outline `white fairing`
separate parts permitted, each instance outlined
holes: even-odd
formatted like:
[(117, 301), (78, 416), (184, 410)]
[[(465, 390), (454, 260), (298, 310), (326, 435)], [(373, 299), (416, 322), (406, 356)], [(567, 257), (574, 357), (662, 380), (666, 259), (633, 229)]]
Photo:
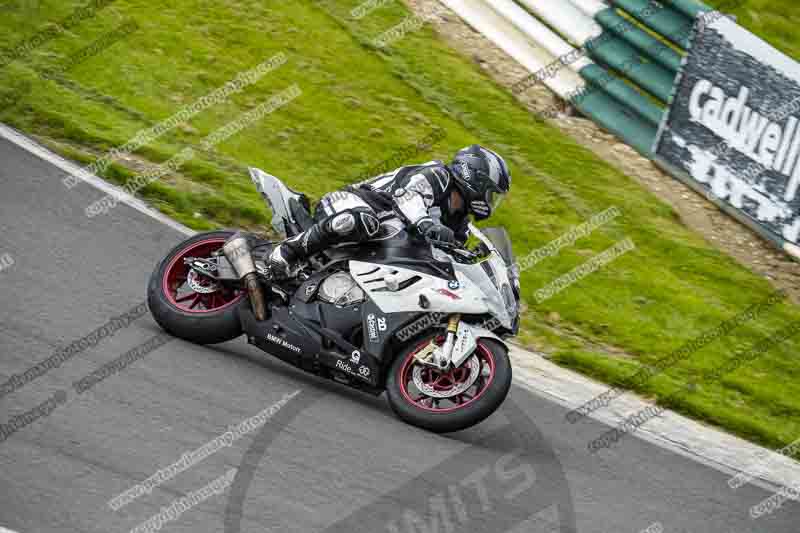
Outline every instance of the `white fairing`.
[(463, 362), (477, 347), (477, 340), (474, 329), (470, 325), (465, 322), (461, 321), (458, 326), (456, 334), (456, 339), (453, 348), (451, 359), (455, 367), (460, 366)]
[[(510, 328), (519, 311), (516, 299), (513, 295), (512, 281), (509, 277), (509, 267), (491, 240), (486, 237), (479, 229), (472, 224), (468, 224), (470, 233), (479, 239), (486, 246), (490, 253), (488, 257), (480, 263), (468, 265), (454, 262), (455, 269), (462, 272), (480, 286), (484, 293), (485, 300), (491, 314), (503, 327)], [(494, 281), (487, 275), (483, 265), (487, 265), (493, 273)]]
[[(459, 288), (450, 288), (447, 280), (410, 269), (389, 265), (351, 260), (349, 264), (351, 274), (359, 285), (384, 313), (409, 312), (431, 312), (481, 314), (489, 312), (483, 293), (468, 277), (456, 270), (456, 276), (459, 282)], [(421, 279), (403, 289), (388, 290), (395, 284), (400, 286), (415, 276)], [(427, 308), (420, 307), (420, 295), (424, 295), (430, 304)]]
[(474, 326), (462, 321), (459, 324), (451, 360), (454, 367), (460, 367), (471, 353), (472, 354), (477, 347), (477, 339), (482, 338), (491, 338), (496, 340), (506, 347), (506, 343), (502, 339), (492, 332), (484, 328)]
[(249, 170), (251, 178), (259, 192), (268, 204), (273, 214), (271, 224), (281, 238), (287, 238), (287, 233), (284, 220), (288, 220), (295, 222), (294, 218), (291, 213), (288, 202), (291, 197), (299, 200), (301, 195), (293, 191), (284, 185), (278, 178), (263, 171), (257, 168), (251, 167)]
[[(459, 263), (453, 263), (457, 276), (466, 278), (474, 289), (481, 294), (482, 300), (487, 312), (497, 319), (500, 325), (510, 328), (516, 312), (516, 307), (509, 307), (509, 303), (505, 301), (501, 293), (486, 273), (482, 264), (487, 263), (492, 269), (500, 287), (509, 283), (506, 266), (499, 256), (493, 255), (481, 263), (468, 265)], [(512, 297), (513, 306), (516, 305)]]
[[(452, 261), (449, 255), (436, 249), (437, 259), (451, 261), (458, 283), (454, 284), (444, 279), (415, 270), (389, 265), (351, 260), (349, 264), (351, 274), (358, 284), (384, 313), (410, 312), (424, 312), (448, 314), (490, 314), (502, 327), (511, 328), (517, 313), (517, 305), (511, 289), (511, 281), (508, 276), (508, 266), (490, 240), (474, 226), (470, 225), (470, 232), (483, 242), (490, 252), (488, 257), (479, 263), (467, 264)], [(421, 307), (420, 299), (421, 294), (429, 302), (428, 307)], [(487, 270), (492, 271), (492, 278), (487, 274)], [(414, 277), (421, 278), (412, 283)]]

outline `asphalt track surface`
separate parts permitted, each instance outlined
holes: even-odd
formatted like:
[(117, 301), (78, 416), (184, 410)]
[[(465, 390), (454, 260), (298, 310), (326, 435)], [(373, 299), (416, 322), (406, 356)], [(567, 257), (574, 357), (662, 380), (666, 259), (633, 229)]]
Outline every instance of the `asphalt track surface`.
[[(597, 454), (588, 453), (587, 443), (608, 428), (590, 419), (573, 425), (564, 421), (565, 409), (515, 385), (504, 408), (478, 427), (441, 437), (405, 425), (394, 417), (384, 399), (363, 395), (296, 370), (239, 341), (206, 348), (171, 338), (80, 394), (72, 383), (162, 333), (147, 314), (16, 390), (0, 397), (0, 423), (4, 424), (55, 396), (63, 400), (51, 411), (0, 441), (0, 526), (22, 533), (77, 532), (128, 532), (178, 500), (235, 468), (232, 484), (159, 526), (169, 532), (520, 532), (637, 533), (641, 531), (747, 533), (797, 533), (800, 522), (798, 503), (788, 502), (772, 514), (753, 520), (748, 509), (772, 493), (750, 485), (733, 490), (727, 486), (728, 475), (633, 437)], [(83, 183), (68, 191), (61, 183), (63, 171), (0, 139), (0, 254), (9, 253), (14, 263), (0, 271), (0, 383), (24, 371), (143, 301), (148, 277), (158, 258), (185, 236), (122, 203), (105, 216), (87, 219), (83, 209), (103, 194)], [(261, 428), (245, 435), (115, 511), (107, 501), (238, 424), (298, 390)]]

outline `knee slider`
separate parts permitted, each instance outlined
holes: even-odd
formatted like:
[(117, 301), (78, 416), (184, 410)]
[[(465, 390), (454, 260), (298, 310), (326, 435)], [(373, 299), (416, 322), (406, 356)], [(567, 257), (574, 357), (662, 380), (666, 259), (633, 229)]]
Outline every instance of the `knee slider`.
[(337, 235), (344, 236), (350, 235), (356, 228), (356, 218), (352, 212), (342, 212), (331, 217), (329, 224), (330, 230)]

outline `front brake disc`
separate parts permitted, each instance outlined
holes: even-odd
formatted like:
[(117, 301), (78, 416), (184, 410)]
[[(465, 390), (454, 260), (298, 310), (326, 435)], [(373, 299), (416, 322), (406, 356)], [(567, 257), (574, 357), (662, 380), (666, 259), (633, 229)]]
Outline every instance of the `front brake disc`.
[[(430, 397), (435, 398), (446, 398), (456, 396), (462, 393), (472, 386), (479, 377), (481, 372), (480, 363), (477, 356), (473, 354), (462, 364), (462, 368), (465, 367), (470, 369), (470, 375), (464, 381), (445, 391), (436, 390), (433, 386), (424, 382), (422, 378), (423, 367), (418, 365), (414, 368), (412, 376), (416, 386), (421, 392)], [(454, 371), (451, 368), (450, 372)]]

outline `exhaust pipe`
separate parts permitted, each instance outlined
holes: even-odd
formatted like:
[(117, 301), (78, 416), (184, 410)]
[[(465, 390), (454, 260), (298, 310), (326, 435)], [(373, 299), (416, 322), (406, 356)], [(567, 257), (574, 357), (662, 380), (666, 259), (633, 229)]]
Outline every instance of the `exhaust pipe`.
[(248, 293), (254, 315), (257, 320), (262, 321), (266, 319), (266, 309), (265, 300), (262, 288), (258, 281), (255, 265), (251, 253), (251, 249), (246, 236), (243, 232), (238, 232), (227, 240), (223, 246), (223, 252), (233, 267), (238, 277), (243, 281)]
[(257, 278), (257, 274), (253, 272), (246, 275), (243, 280), (247, 289), (254, 315), (257, 320), (260, 321), (266, 320), (266, 308), (263, 291)]

